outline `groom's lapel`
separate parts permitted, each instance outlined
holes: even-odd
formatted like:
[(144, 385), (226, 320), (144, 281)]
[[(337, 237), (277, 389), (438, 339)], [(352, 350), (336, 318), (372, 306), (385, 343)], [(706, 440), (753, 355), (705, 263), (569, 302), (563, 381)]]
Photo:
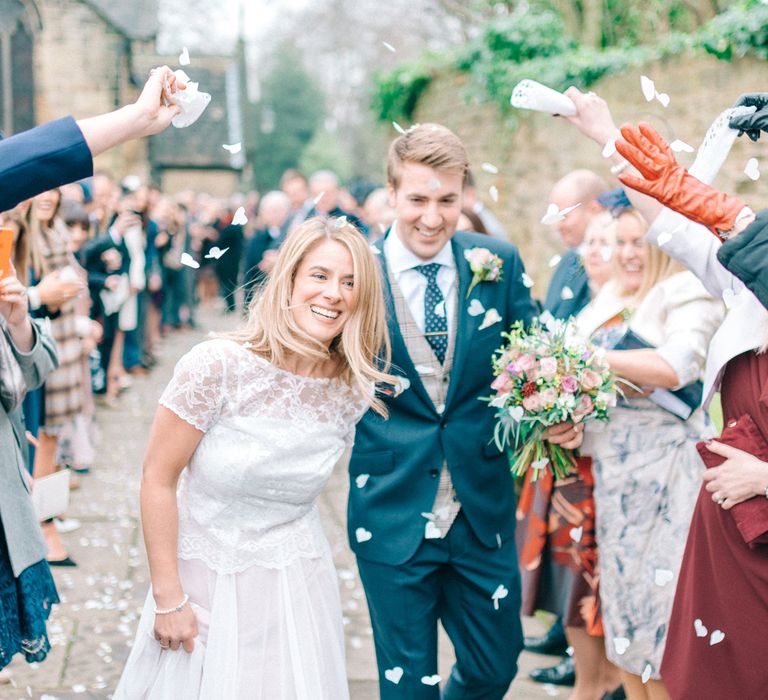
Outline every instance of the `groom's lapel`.
[(464, 255), (464, 247), (457, 242), (454, 236), (451, 241), (452, 250), (456, 265), (458, 280), (457, 315), (457, 325), (454, 343), (454, 350), (453, 363), (451, 371), (451, 378), (446, 399), (446, 406), (449, 406), (456, 391), (459, 383), (463, 367), (466, 361), (469, 345), (471, 341), (473, 331), (472, 326), (475, 320), (467, 311), (467, 294), (472, 277), (469, 265)]
[(389, 234), (389, 230), (384, 238), (380, 239), (373, 247), (377, 249), (382, 269), (383, 287), (385, 294), (385, 299), (392, 355), (392, 372), (403, 371), (410, 381), (411, 388), (418, 393), (427, 406), (434, 410), (434, 405), (414, 365), (400, 329), (394, 302), (388, 271), (386, 257), (384, 251), (384, 241)]

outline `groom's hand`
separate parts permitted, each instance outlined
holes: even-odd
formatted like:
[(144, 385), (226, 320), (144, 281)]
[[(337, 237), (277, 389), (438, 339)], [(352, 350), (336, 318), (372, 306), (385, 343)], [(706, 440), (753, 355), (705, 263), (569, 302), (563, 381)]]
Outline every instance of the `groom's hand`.
[(583, 439), (583, 424), (576, 424), (569, 422), (563, 422), (549, 427), (543, 434), (544, 439), (565, 449), (575, 449), (581, 446)]

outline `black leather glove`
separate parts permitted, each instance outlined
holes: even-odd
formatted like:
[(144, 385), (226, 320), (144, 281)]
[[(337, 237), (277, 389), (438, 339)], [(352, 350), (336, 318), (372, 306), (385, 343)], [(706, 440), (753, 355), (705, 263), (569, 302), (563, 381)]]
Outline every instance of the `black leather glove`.
[(746, 133), (752, 141), (758, 141), (761, 131), (768, 131), (768, 93), (745, 93), (738, 98), (732, 107), (745, 106), (755, 106), (756, 110), (754, 113), (742, 116), (738, 116), (732, 117), (729, 121), (729, 127), (739, 130), (739, 136)]

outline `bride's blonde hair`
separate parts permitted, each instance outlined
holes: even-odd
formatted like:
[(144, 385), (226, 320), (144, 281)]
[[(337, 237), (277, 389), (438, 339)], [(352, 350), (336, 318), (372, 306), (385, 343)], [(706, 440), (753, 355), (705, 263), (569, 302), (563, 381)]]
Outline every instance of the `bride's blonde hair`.
[[(315, 218), (306, 220), (288, 235), (280, 250), (273, 269), (261, 293), (250, 304), (247, 322), (242, 328), (223, 336), (242, 343), (250, 343), (251, 350), (278, 366), (284, 366), (287, 357), (293, 353), (323, 361), (330, 359), (332, 353), (336, 353), (339, 361), (338, 377), (350, 386), (354, 386), (369, 399), (372, 409), (386, 417), (386, 409), (382, 401), (374, 396), (372, 382), (395, 383), (395, 378), (388, 374), (391, 352), (387, 327), (380, 268), (366, 240), (354, 226), (342, 218)], [(326, 240), (336, 241), (347, 249), (352, 258), (354, 291), (352, 307), (341, 333), (333, 340), (329, 349), (301, 329), (294, 319), (290, 306), (296, 272), (307, 254), (317, 245)]]

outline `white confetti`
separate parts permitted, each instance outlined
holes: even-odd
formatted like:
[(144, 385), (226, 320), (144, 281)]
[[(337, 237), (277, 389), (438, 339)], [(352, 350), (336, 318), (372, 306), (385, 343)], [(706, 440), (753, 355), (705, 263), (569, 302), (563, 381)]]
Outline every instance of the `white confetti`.
[(186, 46), (184, 46), (179, 56), (179, 65), (185, 66), (190, 64), (190, 57), (189, 52)]
[(550, 203), (545, 214), (542, 218), (540, 222), (545, 225), (552, 225), (564, 220), (567, 214), (579, 207), (581, 202), (561, 210), (554, 203)]
[(674, 574), (671, 570), (665, 569), (660, 569), (656, 568), (654, 574), (654, 581), (656, 585), (661, 587), (665, 586), (669, 583), (674, 579)]
[(569, 286), (564, 286), (562, 290), (560, 295), (562, 300), (569, 300), (574, 298), (574, 294), (572, 290)]
[(396, 51), (395, 47), (389, 43), (385, 41), (382, 41), (383, 46), (388, 50), (393, 53), (397, 52)]
[(512, 420), (516, 422), (520, 422), (524, 415), (524, 410), (522, 406), (514, 406), (509, 408), (508, 414)]
[(313, 208), (317, 206), (325, 194), (324, 190), (323, 192), (321, 192), (314, 198), (313, 203)]
[(372, 533), (363, 527), (358, 527), (355, 531), (355, 536), (358, 543), (362, 543), (368, 541), (372, 539)]
[(611, 139), (605, 144), (602, 150), (602, 156), (605, 158), (609, 158), (616, 153), (616, 144), (615, 139)]
[(181, 264), (191, 268), (196, 269), (200, 267), (200, 265), (189, 253), (183, 252), (180, 259)]
[(230, 144), (222, 144), (222, 147), (230, 153), (235, 154), (239, 153), (242, 149), (242, 142)]
[(572, 528), (568, 531), (571, 538), (574, 542), (580, 542), (583, 535), (583, 526), (579, 526), (578, 528)]
[(707, 627), (703, 624), (702, 620), (697, 618), (694, 622), (694, 626), (695, 632), (697, 637), (706, 637), (708, 633)]
[(360, 474), (356, 476), (355, 481), (356, 486), (361, 489), (364, 488), (370, 477), (370, 474)]
[(444, 300), (437, 303), (434, 308), (434, 312), (436, 316), (443, 318), (446, 316), (445, 306), (445, 302)]
[(673, 151), (678, 152), (687, 152), (692, 153), (695, 149), (691, 146), (685, 142), (679, 139), (676, 139), (670, 143), (670, 147)]
[(403, 668), (397, 666), (390, 669), (386, 669), (384, 674), (386, 680), (396, 685), (399, 683), (404, 673)]
[(744, 172), (751, 180), (755, 181), (759, 179), (760, 175), (759, 164), (757, 158), (754, 157), (749, 159), (745, 168)]
[(524, 272), (521, 277), (523, 285), (527, 288), (531, 288), (534, 286), (534, 282), (532, 278), (526, 273)]
[(438, 539), (442, 537), (442, 531), (437, 527), (433, 521), (427, 521), (425, 528), (425, 539)]
[(347, 217), (342, 215), (337, 218), (336, 219), (334, 223), (336, 229), (337, 228), (338, 229), (343, 227), (347, 224), (348, 220)]
[(554, 254), (550, 259), (548, 263), (549, 268), (553, 268), (555, 267), (560, 263), (562, 258), (559, 254)]
[(236, 211), (233, 217), (232, 224), (235, 225), (245, 225), (248, 221), (245, 211), (244, 207), (240, 206)]
[[(550, 460), (545, 457), (531, 463), (531, 467), (536, 470), (540, 470), (545, 468), (549, 464)], [(516, 420), (519, 422), (521, 420), (524, 413), (523, 409), (522, 412), (517, 414)], [(518, 406), (514, 408), (522, 409), (522, 407)], [(510, 416), (512, 416), (512, 412), (510, 409)]]
[(721, 642), (725, 639), (725, 634), (721, 630), (717, 629), (711, 633), (709, 642), (710, 646), (716, 645)]
[(489, 195), (492, 200), (494, 203), (498, 203), (499, 199), (499, 193), (498, 188), (494, 185), (493, 185), (489, 187)]
[(474, 317), (482, 314), (485, 312), (485, 308), (481, 302), (477, 299), (472, 299), (468, 307), (467, 311), (469, 315)]
[(482, 170), (488, 173), (493, 174), (498, 174), (499, 170), (496, 166), (489, 162), (483, 162), (481, 165)]
[(626, 651), (630, 645), (629, 639), (622, 637), (613, 637), (613, 642), (615, 650), (618, 655), (623, 655)]
[(493, 606), (495, 610), (499, 610), (499, 600), (503, 599), (507, 597), (509, 592), (507, 588), (502, 584), (500, 584), (493, 593), (491, 597), (493, 602)]
[(644, 97), (649, 102), (653, 100), (656, 94), (655, 85), (653, 81), (645, 75), (641, 75), (640, 78), (641, 89)]
[(217, 246), (213, 246), (209, 251), (204, 257), (207, 259), (218, 259), (222, 257), (229, 249), (229, 247), (222, 249), (218, 248)]
[(667, 93), (663, 93), (655, 92), (655, 97), (665, 108), (669, 106), (670, 98)]
[(423, 676), (421, 679), (421, 683), (430, 686), (435, 686), (440, 682), (441, 678), (438, 674), (435, 674), (430, 676)]
[(405, 134), (407, 132), (406, 131), (400, 124), (393, 120), (392, 124), (396, 131), (401, 134)]
[(72, 686), (72, 688), (73, 692), (78, 693), (82, 693), (86, 692), (87, 688), (84, 684), (76, 684)]
[(641, 676), (642, 684), (646, 684), (650, 678), (652, 673), (652, 667), (650, 664), (646, 664)]
[(375, 245), (371, 244), (370, 247), (371, 252), (375, 255), (381, 255), (381, 251)]
[(494, 307), (486, 311), (483, 321), (477, 330), (482, 330), (498, 323), (502, 320), (502, 319), (498, 312)]

